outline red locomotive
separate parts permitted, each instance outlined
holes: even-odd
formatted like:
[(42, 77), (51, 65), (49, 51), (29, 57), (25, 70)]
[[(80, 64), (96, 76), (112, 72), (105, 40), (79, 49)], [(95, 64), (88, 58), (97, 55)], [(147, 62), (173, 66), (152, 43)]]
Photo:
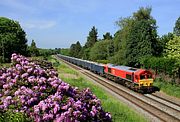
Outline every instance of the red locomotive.
[(107, 78), (114, 80), (114, 81), (136, 90), (145, 89), (150, 89), (153, 85), (153, 78), (154, 80), (152, 72), (148, 71), (150, 70), (140, 69), (134, 68), (126, 66), (118, 66), (111, 64), (106, 64), (108, 65), (104, 65), (104, 72)]

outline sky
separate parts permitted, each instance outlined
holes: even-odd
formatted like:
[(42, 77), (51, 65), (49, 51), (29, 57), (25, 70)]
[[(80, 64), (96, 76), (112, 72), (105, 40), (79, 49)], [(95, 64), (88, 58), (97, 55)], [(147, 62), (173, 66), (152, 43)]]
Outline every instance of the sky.
[(173, 28), (178, 17), (180, 17), (180, 0), (0, 0), (0, 16), (9, 18), (19, 22), (21, 26), (26, 33), (29, 45), (34, 39), (38, 48), (68, 48), (72, 43), (76, 43), (78, 41), (83, 45), (85, 44), (89, 32), (94, 25), (98, 31), (98, 38), (102, 38), (103, 34), (110, 32), (113, 36), (119, 27), (114, 23), (120, 19), (118, 18), (132, 16), (133, 12), (135, 12), (141, 7), (152, 7), (152, 16), (156, 19), (156, 23), (158, 27), (157, 31), (160, 36), (168, 33), (169, 32), (173, 32)]

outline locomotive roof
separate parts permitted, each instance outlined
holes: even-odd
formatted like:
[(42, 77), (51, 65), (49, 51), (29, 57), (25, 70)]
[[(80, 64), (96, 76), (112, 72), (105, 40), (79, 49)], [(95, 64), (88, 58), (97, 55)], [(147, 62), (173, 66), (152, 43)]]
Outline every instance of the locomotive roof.
[(139, 69), (131, 67), (125, 66), (121, 66), (112, 64), (108, 64), (109, 67), (115, 68), (121, 70), (123, 70), (129, 72), (135, 72), (139, 70)]

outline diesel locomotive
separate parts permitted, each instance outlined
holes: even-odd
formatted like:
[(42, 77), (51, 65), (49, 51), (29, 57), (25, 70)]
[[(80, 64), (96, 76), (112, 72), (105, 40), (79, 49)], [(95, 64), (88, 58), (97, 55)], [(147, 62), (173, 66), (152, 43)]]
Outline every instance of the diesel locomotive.
[(57, 56), (62, 59), (69, 62), (91, 71), (102, 76), (114, 81), (115, 82), (123, 85), (129, 88), (142, 93), (148, 93), (153, 91), (153, 83), (154, 77), (153, 73), (149, 70), (144, 69), (140, 69), (126, 66), (120, 66), (112, 64), (101, 64), (94, 62), (80, 59), (72, 57), (66, 56), (59, 54)]

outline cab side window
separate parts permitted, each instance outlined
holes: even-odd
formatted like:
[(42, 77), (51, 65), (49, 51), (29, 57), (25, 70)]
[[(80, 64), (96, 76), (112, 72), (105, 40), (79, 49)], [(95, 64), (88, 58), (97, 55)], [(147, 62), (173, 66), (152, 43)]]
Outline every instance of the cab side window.
[(140, 75), (140, 79), (145, 79), (145, 75)]

